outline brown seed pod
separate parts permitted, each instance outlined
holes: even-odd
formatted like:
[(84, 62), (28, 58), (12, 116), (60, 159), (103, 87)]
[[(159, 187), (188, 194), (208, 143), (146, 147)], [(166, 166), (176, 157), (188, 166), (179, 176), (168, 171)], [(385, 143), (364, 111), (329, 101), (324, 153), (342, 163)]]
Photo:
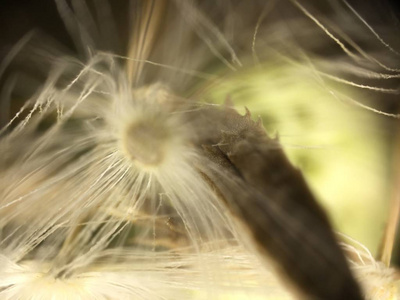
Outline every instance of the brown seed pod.
[(280, 274), (288, 280), (301, 296), (307, 299), (363, 299), (359, 288), (351, 273), (345, 257), (338, 245), (327, 215), (317, 202), (300, 171), (293, 166), (287, 158), (277, 139), (269, 138), (259, 123), (252, 122), (248, 109), (243, 117), (231, 108), (214, 113), (224, 113), (227, 121), (218, 127), (225, 128), (220, 134), (220, 142), (213, 146), (209, 144), (204, 146), (207, 155), (223, 169), (224, 175), (218, 169), (206, 174), (231, 212), (246, 230), (257, 251), (263, 258), (267, 257), (271, 258)]

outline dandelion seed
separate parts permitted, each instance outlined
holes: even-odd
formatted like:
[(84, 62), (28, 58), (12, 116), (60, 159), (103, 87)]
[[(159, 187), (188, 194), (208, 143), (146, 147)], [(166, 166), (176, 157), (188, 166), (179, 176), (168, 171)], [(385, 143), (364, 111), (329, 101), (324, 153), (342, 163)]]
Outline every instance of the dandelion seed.
[[(233, 295), (250, 298), (290, 299), (294, 296), (322, 299), (361, 299), (361, 292), (370, 299), (390, 299), (396, 297), (397, 270), (379, 265), (365, 249), (348, 241), (342, 245), (348, 261), (338, 246), (327, 217), (314, 198), (300, 172), (289, 163), (278, 141), (267, 137), (261, 121), (254, 123), (248, 109), (243, 117), (229, 104), (204, 103), (216, 96), (218, 103), (229, 95), (247, 94), (242, 79), (253, 80), (251, 75), (282, 63), (304, 69), (314, 76), (316, 86), (334, 95), (338, 100), (352, 99), (342, 85), (368, 92), (397, 94), (398, 88), (365, 80), (396, 80), (398, 67), (389, 59), (382, 60), (364, 50), (348, 32), (333, 25), (322, 12), (320, 16), (300, 1), (283, 4), (293, 16), (286, 20), (274, 19), (282, 4), (272, 1), (268, 3), (231, 1), (222, 3), (171, 1), (132, 2), (134, 23), (126, 51), (112, 51), (116, 39), (102, 40), (116, 24), (112, 18), (113, 4), (105, 1), (87, 2), (56, 0), (60, 14), (82, 59), (48, 54), (58, 51), (33, 47), (24, 39), (9, 57), (16, 62), (24, 57), (31, 58), (44, 69), (43, 61), (50, 61), (50, 70), (45, 81), (16, 112), (0, 133), (0, 299), (224, 299)], [(378, 34), (352, 6), (345, 2), (351, 16), (366, 26), (365, 30), (386, 50), (397, 53), (396, 47)], [(317, 56), (321, 35), (338, 48), (340, 58), (322, 58)], [(298, 37), (307, 41), (306, 46), (291, 37), (291, 25), (304, 28)], [(392, 117), (397, 115), (360, 102), (358, 97), (354, 104)], [(10, 59), (6, 59), (0, 73), (6, 74), (10, 67)], [(243, 74), (233, 87), (225, 89), (238, 74)], [(34, 73), (36, 87), (40, 76)]]

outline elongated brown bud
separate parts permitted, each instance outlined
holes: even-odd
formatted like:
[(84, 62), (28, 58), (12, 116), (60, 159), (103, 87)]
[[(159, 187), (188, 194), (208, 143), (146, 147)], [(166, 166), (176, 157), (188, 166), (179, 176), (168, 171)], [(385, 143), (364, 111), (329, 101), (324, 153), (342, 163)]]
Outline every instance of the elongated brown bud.
[(218, 176), (218, 171), (208, 175), (231, 212), (246, 230), (254, 243), (259, 254), (272, 260), (279, 272), (300, 295), (306, 299), (363, 299), (359, 288), (351, 273), (345, 257), (337, 243), (328, 218), (315, 199), (300, 171), (289, 162), (277, 140), (270, 139), (258, 124), (251, 121), (249, 110), (242, 118), (233, 109), (225, 111), (226, 116), (220, 141), (217, 145), (204, 147), (209, 157), (227, 172), (230, 176)]

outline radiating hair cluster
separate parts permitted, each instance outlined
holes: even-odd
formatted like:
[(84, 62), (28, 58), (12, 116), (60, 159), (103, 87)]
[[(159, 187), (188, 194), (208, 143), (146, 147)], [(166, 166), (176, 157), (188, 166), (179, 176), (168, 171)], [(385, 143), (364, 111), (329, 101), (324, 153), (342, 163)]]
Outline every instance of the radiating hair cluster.
[[(256, 89), (245, 81), (253, 80), (251, 74), (274, 73), (275, 64), (285, 65), (286, 70), (302, 70), (317, 87), (333, 95), (334, 99), (392, 117), (398, 116), (371, 101), (366, 103), (353, 99), (349, 88), (397, 95), (396, 89), (363, 81), (384, 77), (384, 72), (392, 72), (388, 79), (397, 78), (397, 69), (390, 67), (358, 47), (351, 34), (324, 23), (301, 1), (289, 1), (285, 4), (291, 15), (285, 20), (277, 18), (280, 5), (274, 1), (217, 1), (132, 1), (128, 6), (131, 26), (126, 49), (112, 51), (110, 33), (104, 31), (104, 24), (116, 29), (108, 1), (54, 1), (78, 51), (77, 55), (67, 55), (52, 44), (38, 45), (34, 34), (27, 35), (15, 46), (0, 66), (0, 75), (7, 77), (9, 70), (31, 68), (39, 64), (44, 68), (32, 76), (33, 88), (22, 80), (9, 100), (21, 103), (0, 130), (0, 299), (227, 299), (234, 296), (252, 299), (293, 299), (293, 295), (307, 299), (337, 299), (341, 296), (351, 299), (396, 299), (398, 272), (375, 261), (367, 250), (351, 239), (334, 235), (330, 219), (315, 198), (302, 174), (287, 158), (279, 139), (267, 134), (260, 116), (257, 121), (246, 107), (244, 116), (237, 112), (242, 108), (234, 106), (235, 97), (251, 95)], [(349, 14), (366, 26), (368, 37), (374, 36), (383, 49), (396, 56), (395, 50), (344, 0), (343, 19)], [(299, 36), (299, 47), (294, 51), (295, 39), (286, 37), (293, 23), (305, 29)], [(333, 42), (339, 54), (321, 58), (318, 51)], [(322, 36), (327, 39), (319, 45), (313, 38)], [(336, 10), (330, 17), (335, 21), (339, 18)], [(303, 46), (303, 39), (314, 41)]]

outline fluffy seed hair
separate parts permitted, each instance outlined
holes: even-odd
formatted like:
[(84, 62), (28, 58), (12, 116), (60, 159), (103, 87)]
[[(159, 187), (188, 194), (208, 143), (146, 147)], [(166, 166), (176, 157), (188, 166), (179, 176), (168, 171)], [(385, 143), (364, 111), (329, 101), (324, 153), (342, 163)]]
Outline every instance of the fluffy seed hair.
[[(367, 251), (350, 239), (335, 236), (328, 217), (316, 200), (301, 173), (286, 157), (279, 140), (267, 135), (260, 119), (254, 122), (249, 111), (241, 116), (229, 100), (229, 90), (213, 102), (220, 88), (226, 86), (241, 73), (263, 72), (278, 62), (304, 71), (315, 80), (315, 85), (342, 101), (382, 115), (398, 117), (374, 102), (363, 102), (352, 97), (343, 86), (363, 91), (396, 95), (396, 50), (345, 0), (339, 5), (330, 2), (323, 8), (294, 0), (281, 5), (276, 1), (243, 3), (239, 1), (132, 1), (128, 4), (132, 26), (125, 48), (117, 49), (113, 29), (118, 27), (112, 15), (113, 9), (107, 1), (54, 1), (79, 54), (67, 55), (49, 40), (49, 46), (37, 44), (33, 35), (26, 35), (2, 62), (0, 74), (12, 77), (12, 70), (26, 67), (26, 77), (19, 86), (14, 80), (6, 82), (5, 88), (12, 100), (28, 96), (1, 129), (0, 152), (0, 299), (225, 299), (231, 296), (255, 298), (290, 299), (297, 296), (306, 299), (395, 299), (398, 272), (375, 261)], [(338, 48), (334, 55), (320, 56), (321, 49), (333, 45)], [(374, 37), (375, 42), (367, 51), (358, 45)], [(293, 25), (303, 28), (294, 40), (290, 32)], [(283, 7), (288, 8), (288, 16), (282, 21), (277, 13)], [(341, 22), (358, 22), (353, 26), (340, 26)], [(39, 64), (41, 71), (30, 77)], [(341, 249), (338, 239), (345, 239)]]

